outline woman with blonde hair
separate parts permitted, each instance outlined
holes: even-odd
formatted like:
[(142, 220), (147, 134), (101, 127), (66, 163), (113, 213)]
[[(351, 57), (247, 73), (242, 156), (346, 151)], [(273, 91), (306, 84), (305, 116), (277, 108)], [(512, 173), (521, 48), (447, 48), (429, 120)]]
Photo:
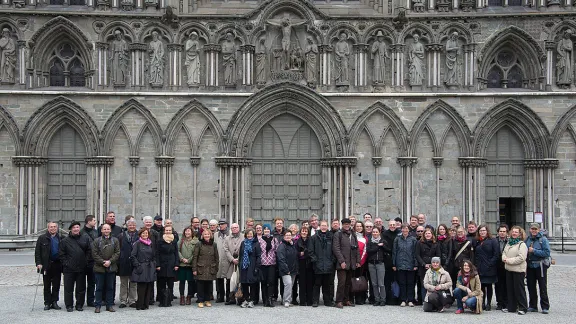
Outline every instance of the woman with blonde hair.
[(211, 307), (210, 299), (213, 291), (213, 282), (216, 278), (219, 263), (218, 250), (213, 238), (212, 233), (209, 229), (202, 231), (200, 243), (198, 245), (194, 250), (194, 256), (192, 262), (192, 266), (193, 274), (197, 280), (197, 284), (198, 308)]
[(526, 272), (528, 248), (524, 241), (526, 236), (524, 230), (518, 226), (513, 226), (510, 231), (510, 236), (502, 254), (502, 260), (505, 264), (508, 302), (508, 308), (501, 311), (506, 312), (518, 312), (519, 315), (525, 315), (528, 307), (527, 302), (526, 293), (524, 285), (524, 280)]

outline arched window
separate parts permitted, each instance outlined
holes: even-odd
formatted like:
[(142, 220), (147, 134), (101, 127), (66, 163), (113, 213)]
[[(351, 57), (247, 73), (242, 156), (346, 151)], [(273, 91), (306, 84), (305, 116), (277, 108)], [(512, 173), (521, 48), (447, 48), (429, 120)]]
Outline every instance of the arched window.
[(508, 82), (508, 88), (523, 88), (523, 74), (521, 68), (517, 65), (516, 65), (510, 69), (507, 76)]
[(501, 88), (502, 86), (502, 73), (501, 69), (497, 66), (493, 66), (488, 74), (487, 79), (487, 87), (490, 88)]
[(78, 59), (75, 59), (70, 65), (70, 86), (73, 87), (80, 87), (85, 86), (85, 73), (84, 68)]
[(52, 56), (49, 61), (53, 62), (50, 66), (50, 86), (59, 86), (82, 87), (86, 85), (85, 76), (85, 67), (78, 51), (73, 45), (67, 42), (63, 42), (56, 46), (52, 53)]
[(505, 48), (500, 50), (496, 56), (492, 60), (492, 65), (487, 75), (486, 76), (487, 88), (522, 88), (526, 87), (524, 76), (524, 69), (521, 62), (515, 52), (508, 48)]
[(54, 59), (52, 64), (50, 68), (50, 86), (65, 86), (64, 69), (62, 62), (61, 63), (59, 59)]

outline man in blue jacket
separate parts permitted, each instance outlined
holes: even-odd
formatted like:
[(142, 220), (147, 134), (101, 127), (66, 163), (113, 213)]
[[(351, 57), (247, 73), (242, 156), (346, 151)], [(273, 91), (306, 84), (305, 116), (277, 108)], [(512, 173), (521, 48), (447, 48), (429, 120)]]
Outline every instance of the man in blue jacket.
[(550, 265), (550, 247), (548, 239), (540, 232), (540, 226), (537, 222), (530, 225), (530, 234), (525, 242), (528, 247), (528, 252), (527, 273), (526, 273), (529, 296), (529, 312), (537, 312), (538, 308), (537, 304), (538, 300), (538, 295), (536, 285), (537, 283), (540, 293), (540, 303), (543, 314), (548, 314), (549, 310), (549, 300), (547, 292), (547, 270)]

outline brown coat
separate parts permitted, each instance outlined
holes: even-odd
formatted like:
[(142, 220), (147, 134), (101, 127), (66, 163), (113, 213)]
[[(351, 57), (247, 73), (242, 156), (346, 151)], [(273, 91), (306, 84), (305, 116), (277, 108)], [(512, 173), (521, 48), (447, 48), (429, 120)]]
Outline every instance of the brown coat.
[(470, 288), (463, 286), (460, 281), (457, 280), (456, 287), (464, 291), (465, 293), (468, 289), (472, 290), (466, 295), (469, 297), (476, 297), (477, 300), (476, 305), (476, 309), (475, 313), (478, 314), (482, 313), (483, 293), (480, 280), (479, 275), (475, 274), (477, 275), (471, 278), (470, 279), (469, 286)]
[(195, 278), (198, 280), (207, 280), (205, 281), (215, 280), (218, 269), (219, 262), (218, 251), (216, 243), (212, 240), (208, 243), (202, 239), (198, 244), (194, 250), (194, 256), (192, 260), (192, 270), (196, 273)]
[[(336, 269), (347, 270), (352, 270), (356, 269), (356, 264), (360, 262), (360, 258), (358, 245), (358, 241), (355, 233), (351, 230), (347, 233), (341, 231), (337, 232), (334, 236), (333, 241), (333, 251), (334, 255), (337, 260)], [(342, 261), (346, 263), (346, 269), (341, 269), (341, 265)]]

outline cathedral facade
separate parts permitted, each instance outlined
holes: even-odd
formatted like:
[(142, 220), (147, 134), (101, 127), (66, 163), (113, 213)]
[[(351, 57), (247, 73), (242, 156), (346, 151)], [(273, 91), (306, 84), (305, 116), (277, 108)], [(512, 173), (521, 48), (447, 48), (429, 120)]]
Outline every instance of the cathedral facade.
[(386, 219), (424, 213), (432, 224), (448, 223), (453, 216), (491, 225), (542, 223), (551, 236), (574, 235), (576, 200), (576, 103), (574, 44), (576, 17), (572, 0), (268, 0), (2, 0), (0, 11), (0, 234), (5, 240), (28, 239), (45, 228), (46, 220), (58, 221), (63, 227), (92, 213), (101, 223), (107, 210), (115, 211), (119, 222), (126, 216), (160, 215), (174, 220), (178, 230), (189, 224), (191, 217), (226, 219), (241, 223), (250, 217), (267, 223), (279, 215), (289, 223), (302, 221), (314, 213), (325, 219), (368, 213)]

